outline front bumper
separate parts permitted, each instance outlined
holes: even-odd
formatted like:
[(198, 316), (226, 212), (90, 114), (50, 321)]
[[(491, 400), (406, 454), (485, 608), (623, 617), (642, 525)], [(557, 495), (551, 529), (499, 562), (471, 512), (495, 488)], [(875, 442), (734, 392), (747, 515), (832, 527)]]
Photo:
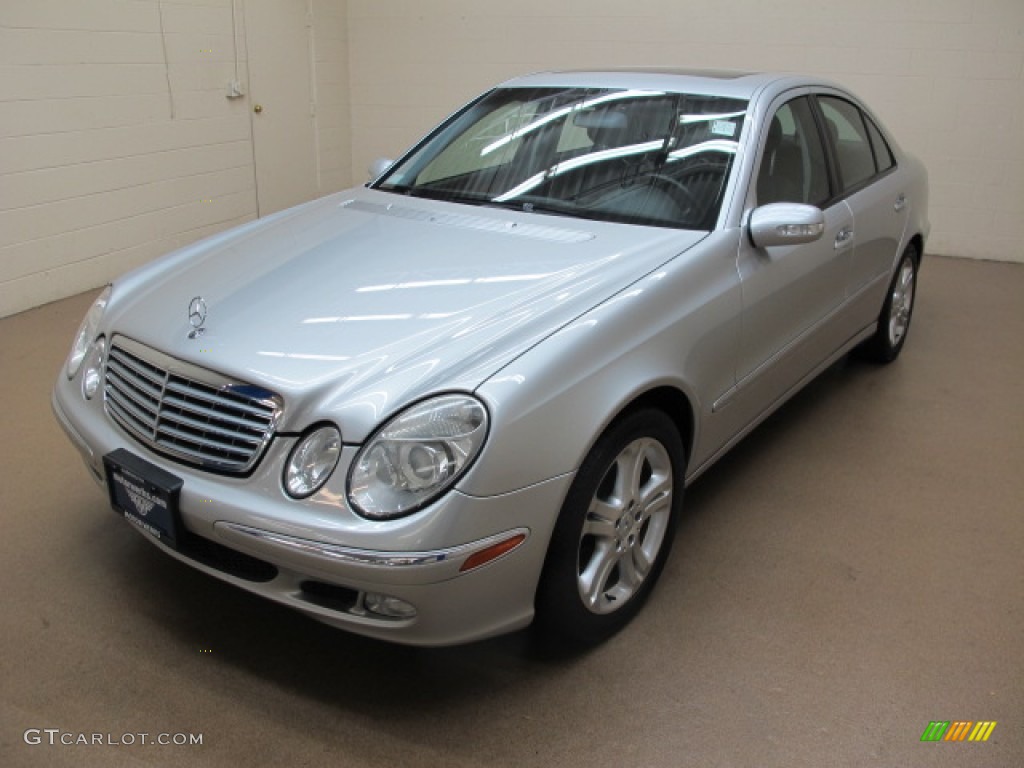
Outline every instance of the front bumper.
[[(78, 383), (59, 376), (53, 395), (53, 411), (97, 482), (105, 486), (103, 456), (121, 447), (183, 479), (178, 505), (188, 538), (177, 550), (140, 531), (152, 543), (174, 557), (206, 573), (328, 623), (364, 635), (414, 645), (448, 645), (472, 641), (521, 628), (532, 620), (534, 595), (554, 522), (572, 477), (565, 474), (501, 496), (475, 497), (454, 490), (423, 511), (398, 521), (376, 522), (357, 517), (346, 504), (343, 482), (356, 449), (347, 446), (332, 479), (318, 494), (298, 502), (281, 490), (282, 469), (295, 438), (276, 436), (255, 472), (247, 478), (216, 476), (165, 459), (126, 436), (104, 413), (101, 399), (84, 401)], [(526, 537), (517, 547), (482, 566), (462, 573), (467, 558), (495, 544), (521, 535)], [(385, 615), (374, 611), (374, 599), (391, 598), (415, 608), (414, 615)]]

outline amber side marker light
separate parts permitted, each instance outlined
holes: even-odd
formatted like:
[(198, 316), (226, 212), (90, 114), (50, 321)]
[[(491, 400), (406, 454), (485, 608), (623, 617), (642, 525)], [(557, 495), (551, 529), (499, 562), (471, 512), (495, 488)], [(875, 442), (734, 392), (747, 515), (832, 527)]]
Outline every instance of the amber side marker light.
[(467, 558), (460, 568), (460, 572), (464, 573), (484, 565), (512, 551), (526, 540), (526, 534), (521, 533), (493, 545), (473, 554)]

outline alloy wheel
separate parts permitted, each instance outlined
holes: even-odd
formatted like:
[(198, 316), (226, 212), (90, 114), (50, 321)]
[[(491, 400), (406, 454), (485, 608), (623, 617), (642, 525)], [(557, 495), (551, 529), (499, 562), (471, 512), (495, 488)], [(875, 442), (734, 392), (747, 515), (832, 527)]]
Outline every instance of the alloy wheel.
[(654, 438), (646, 437), (630, 442), (611, 463), (589, 505), (581, 532), (577, 557), (577, 586), (585, 607), (593, 613), (606, 614), (618, 610), (638, 592), (653, 567), (664, 541), (672, 510), (673, 480), (672, 464), (667, 448)]

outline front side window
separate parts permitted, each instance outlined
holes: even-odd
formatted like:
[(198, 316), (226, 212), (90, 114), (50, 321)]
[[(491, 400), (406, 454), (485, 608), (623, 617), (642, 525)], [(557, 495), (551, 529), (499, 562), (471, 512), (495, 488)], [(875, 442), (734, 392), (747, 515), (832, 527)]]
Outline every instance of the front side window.
[(465, 204), (509, 207), (529, 211), (645, 225), (708, 230), (714, 226), (743, 125), (747, 103), (736, 99), (639, 90), (564, 88), (509, 88), (494, 90), (451, 119), (374, 185), (380, 190)]
[(824, 149), (809, 101), (805, 96), (788, 101), (773, 116), (768, 125), (756, 186), (758, 205), (780, 202), (793, 202), (821, 206), (831, 195)]

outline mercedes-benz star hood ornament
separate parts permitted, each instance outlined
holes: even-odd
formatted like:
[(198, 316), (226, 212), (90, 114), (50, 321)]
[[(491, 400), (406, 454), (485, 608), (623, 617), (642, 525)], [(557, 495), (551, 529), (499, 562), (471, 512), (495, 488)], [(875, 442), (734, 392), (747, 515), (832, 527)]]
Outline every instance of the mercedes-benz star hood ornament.
[(193, 330), (189, 332), (188, 338), (193, 339), (197, 338), (205, 332), (204, 326), (207, 315), (207, 306), (205, 300), (200, 296), (196, 296), (191, 301), (188, 308), (188, 318)]

